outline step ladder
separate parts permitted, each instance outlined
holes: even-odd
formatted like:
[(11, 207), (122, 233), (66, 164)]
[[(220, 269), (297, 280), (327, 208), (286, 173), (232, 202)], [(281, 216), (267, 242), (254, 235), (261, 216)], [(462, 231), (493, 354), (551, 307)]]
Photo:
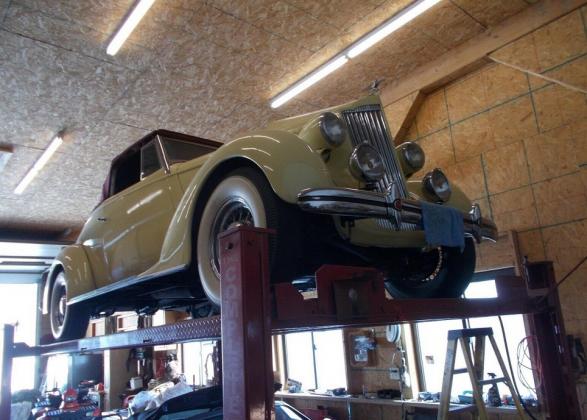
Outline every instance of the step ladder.
[[(450, 397), (454, 374), (468, 373), (472, 384), (474, 398), (479, 420), (487, 420), (487, 413), (483, 397), (483, 386), (501, 382), (505, 383), (509, 388), (518, 413), (521, 419), (525, 419), (520, 401), (496, 344), (492, 328), (478, 328), (470, 329), (452, 330), (448, 332), (448, 339), (442, 388), (437, 420), (448, 420)], [(484, 371), (485, 342), (488, 337), (504, 376), (490, 379), (483, 379)], [(455, 369), (455, 363), (458, 343), (460, 343), (466, 364), (466, 368)], [(474, 351), (472, 357), (470, 342), (474, 337)]]

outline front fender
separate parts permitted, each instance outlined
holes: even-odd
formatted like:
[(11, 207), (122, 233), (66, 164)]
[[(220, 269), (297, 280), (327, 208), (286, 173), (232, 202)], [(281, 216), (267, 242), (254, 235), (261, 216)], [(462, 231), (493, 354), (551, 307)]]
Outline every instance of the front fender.
[(220, 148), (202, 169), (203, 176), (211, 173), (221, 162), (235, 158), (246, 158), (256, 165), (265, 175), (269, 181), (275, 193), (283, 200), (292, 204), (297, 203), (297, 195), (301, 190), (315, 185), (328, 187), (334, 185), (328, 170), (319, 155), (305, 142), (297, 136), (288, 132), (273, 130), (259, 131), (253, 135), (239, 138)]
[(149, 275), (189, 265), (193, 256), (192, 247), (192, 223), (196, 203), (201, 197), (202, 190), (208, 181), (222, 175), (227, 170), (235, 169), (229, 163), (239, 159), (257, 167), (265, 174), (276, 195), (286, 202), (295, 204), (299, 192), (306, 188), (328, 188), (334, 186), (331, 176), (319, 155), (311, 149), (309, 145), (292, 133), (276, 130), (266, 130), (239, 138), (223, 146), (216, 151), (212, 155), (197, 172), (187, 187), (171, 222), (163, 244), (159, 262), (141, 275)]
[(67, 284), (67, 295), (68, 299), (75, 297), (90, 291), (95, 290), (96, 286), (87, 256), (81, 244), (75, 244), (64, 247), (56, 257), (49, 271), (48, 280), (46, 283), (47, 297), (50, 298), (50, 293), (55, 279), (60, 270), (64, 271), (65, 277)]

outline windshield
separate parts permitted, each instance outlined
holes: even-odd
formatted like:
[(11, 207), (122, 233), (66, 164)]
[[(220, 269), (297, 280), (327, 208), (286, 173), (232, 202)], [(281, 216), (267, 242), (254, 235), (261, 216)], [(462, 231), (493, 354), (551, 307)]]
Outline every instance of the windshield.
[(212, 146), (180, 140), (163, 137), (161, 139), (165, 150), (166, 156), (170, 165), (191, 160), (216, 150), (216, 148)]

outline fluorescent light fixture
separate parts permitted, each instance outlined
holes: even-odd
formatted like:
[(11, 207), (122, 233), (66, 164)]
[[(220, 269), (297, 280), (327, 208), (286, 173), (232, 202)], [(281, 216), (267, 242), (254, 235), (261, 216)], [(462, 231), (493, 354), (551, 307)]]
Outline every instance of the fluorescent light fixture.
[(27, 187), (38, 174), (50, 159), (59, 147), (62, 145), (63, 141), (61, 134), (58, 134), (50, 143), (39, 158), (23, 178), (17, 186), (14, 191), (14, 193), (19, 195), (22, 194)]
[(11, 156), (12, 156), (13, 152), (11, 147), (0, 146), (0, 172), (2, 172)]
[(381, 25), (362, 37), (339, 54), (311, 73), (301, 79), (272, 99), (271, 104), (271, 108), (277, 108), (331, 73), (375, 44), (411, 21), (441, 1), (442, 0), (420, 0), (400, 12)]
[(107, 48), (107, 54), (111, 55), (115, 55), (142, 19), (156, 0), (138, 0), (134, 8), (127, 17), (123, 24), (120, 27), (110, 42)]
[(297, 82), (285, 91), (275, 97), (271, 103), (271, 108), (276, 108), (282, 105), (300, 93), (316, 83), (348, 62), (348, 58), (343, 55), (331, 60), (324, 65)]
[(380, 26), (363, 37), (348, 48), (347, 52), (348, 58), (354, 58), (381, 40), (405, 25), (441, 1), (442, 0), (422, 0), (405, 9)]

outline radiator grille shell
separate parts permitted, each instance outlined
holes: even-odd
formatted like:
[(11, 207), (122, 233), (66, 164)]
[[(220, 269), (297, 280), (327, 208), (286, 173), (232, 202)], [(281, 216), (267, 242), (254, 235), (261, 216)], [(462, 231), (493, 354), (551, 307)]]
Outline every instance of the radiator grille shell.
[[(396, 184), (400, 198), (406, 198), (409, 196), (404, 175), (396, 155), (383, 113), (379, 105), (365, 105), (349, 110), (342, 111), (342, 115), (348, 127), (353, 146), (357, 146), (362, 143), (366, 143), (374, 147), (381, 154), (385, 169), (385, 174), (382, 180), (376, 183), (375, 189), (380, 192), (386, 192), (392, 183)], [(384, 228), (396, 230), (398, 227), (396, 223), (386, 219), (378, 219), (378, 223)], [(415, 230), (416, 226), (406, 223), (401, 223), (400, 230)]]

